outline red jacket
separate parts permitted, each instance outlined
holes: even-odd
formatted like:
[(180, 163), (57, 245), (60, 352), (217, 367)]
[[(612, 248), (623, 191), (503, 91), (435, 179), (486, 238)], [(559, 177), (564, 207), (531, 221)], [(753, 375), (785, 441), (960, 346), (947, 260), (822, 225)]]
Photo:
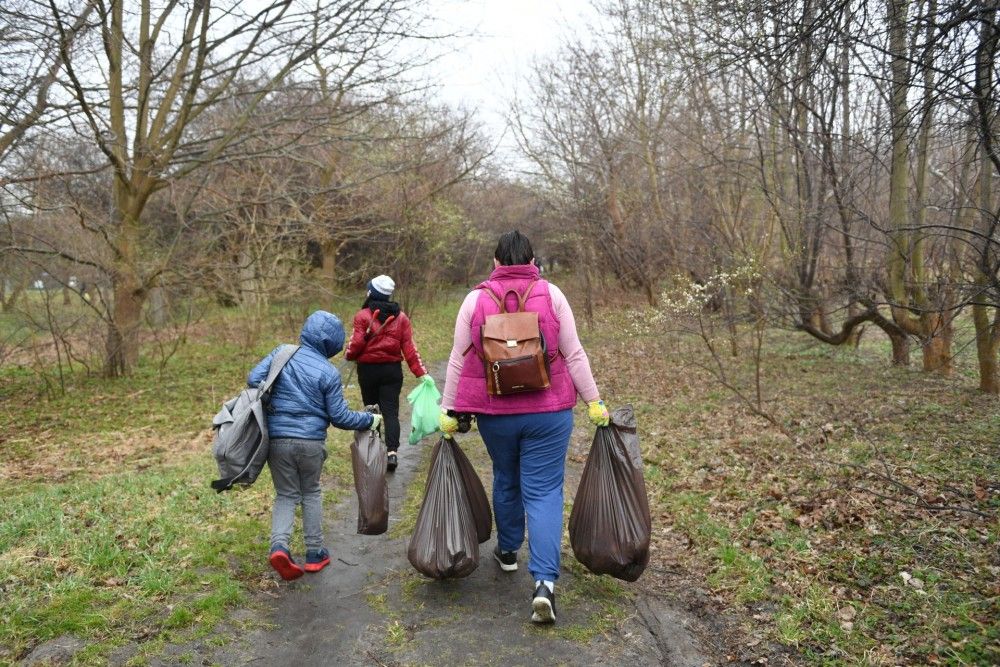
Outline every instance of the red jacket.
[(414, 376), (421, 377), (427, 373), (413, 340), (412, 325), (406, 314), (401, 311), (396, 315), (390, 315), (384, 323), (374, 319), (372, 311), (367, 307), (358, 311), (354, 318), (353, 334), (345, 352), (345, 358), (360, 363), (379, 363), (398, 362), (405, 359)]

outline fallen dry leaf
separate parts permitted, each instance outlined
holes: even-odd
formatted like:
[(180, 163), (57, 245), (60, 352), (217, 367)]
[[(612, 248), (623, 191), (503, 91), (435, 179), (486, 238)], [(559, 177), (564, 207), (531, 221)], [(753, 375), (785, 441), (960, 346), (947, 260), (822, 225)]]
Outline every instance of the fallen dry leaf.
[(857, 615), (857, 611), (855, 607), (850, 606), (846, 606), (839, 609), (837, 613), (838, 618), (844, 621), (852, 621)]

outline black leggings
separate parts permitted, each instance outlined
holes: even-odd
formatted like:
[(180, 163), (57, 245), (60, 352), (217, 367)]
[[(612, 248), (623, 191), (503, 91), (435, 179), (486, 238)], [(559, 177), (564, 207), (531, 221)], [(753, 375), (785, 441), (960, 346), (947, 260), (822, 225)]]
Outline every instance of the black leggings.
[(378, 405), (384, 420), (384, 431), (386, 447), (390, 452), (398, 450), (400, 437), (399, 404), (403, 381), (401, 362), (372, 363), (357, 363), (357, 375), (364, 405)]

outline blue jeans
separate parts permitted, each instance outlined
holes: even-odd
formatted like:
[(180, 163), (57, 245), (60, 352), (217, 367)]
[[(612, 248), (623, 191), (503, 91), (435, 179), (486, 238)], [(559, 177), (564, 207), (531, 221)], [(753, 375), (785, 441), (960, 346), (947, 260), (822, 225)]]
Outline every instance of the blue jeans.
[(556, 581), (559, 575), (563, 516), (563, 488), (566, 454), (573, 425), (572, 409), (557, 412), (510, 415), (477, 415), (478, 428), (493, 462), (493, 504), (499, 546), (502, 551), (517, 551), (524, 541), (526, 517), (530, 553), (528, 569), (534, 579)]

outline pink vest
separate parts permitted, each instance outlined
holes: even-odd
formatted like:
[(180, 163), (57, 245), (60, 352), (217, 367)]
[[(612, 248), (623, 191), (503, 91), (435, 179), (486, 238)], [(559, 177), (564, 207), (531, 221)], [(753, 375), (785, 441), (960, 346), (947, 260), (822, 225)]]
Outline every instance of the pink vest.
[[(576, 390), (564, 359), (558, 352), (560, 325), (553, 308), (547, 282), (539, 279), (538, 267), (530, 265), (502, 266), (494, 270), (489, 279), (476, 287), (481, 291), (471, 320), (472, 347), (464, 354), (455, 403), (455, 411), (460, 412), (502, 415), (553, 412), (573, 408), (576, 403)], [(520, 295), (533, 281), (537, 281), (525, 303), (525, 310), (539, 312), (539, 324), (549, 356), (551, 385), (549, 389), (506, 396), (490, 396), (487, 392), (484, 364), (481, 357), (481, 329), (487, 316), (499, 313), (499, 307), (484, 290), (490, 288), (500, 297), (510, 290), (515, 290)], [(517, 304), (514, 294), (508, 294), (505, 299), (508, 312), (516, 312)]]

